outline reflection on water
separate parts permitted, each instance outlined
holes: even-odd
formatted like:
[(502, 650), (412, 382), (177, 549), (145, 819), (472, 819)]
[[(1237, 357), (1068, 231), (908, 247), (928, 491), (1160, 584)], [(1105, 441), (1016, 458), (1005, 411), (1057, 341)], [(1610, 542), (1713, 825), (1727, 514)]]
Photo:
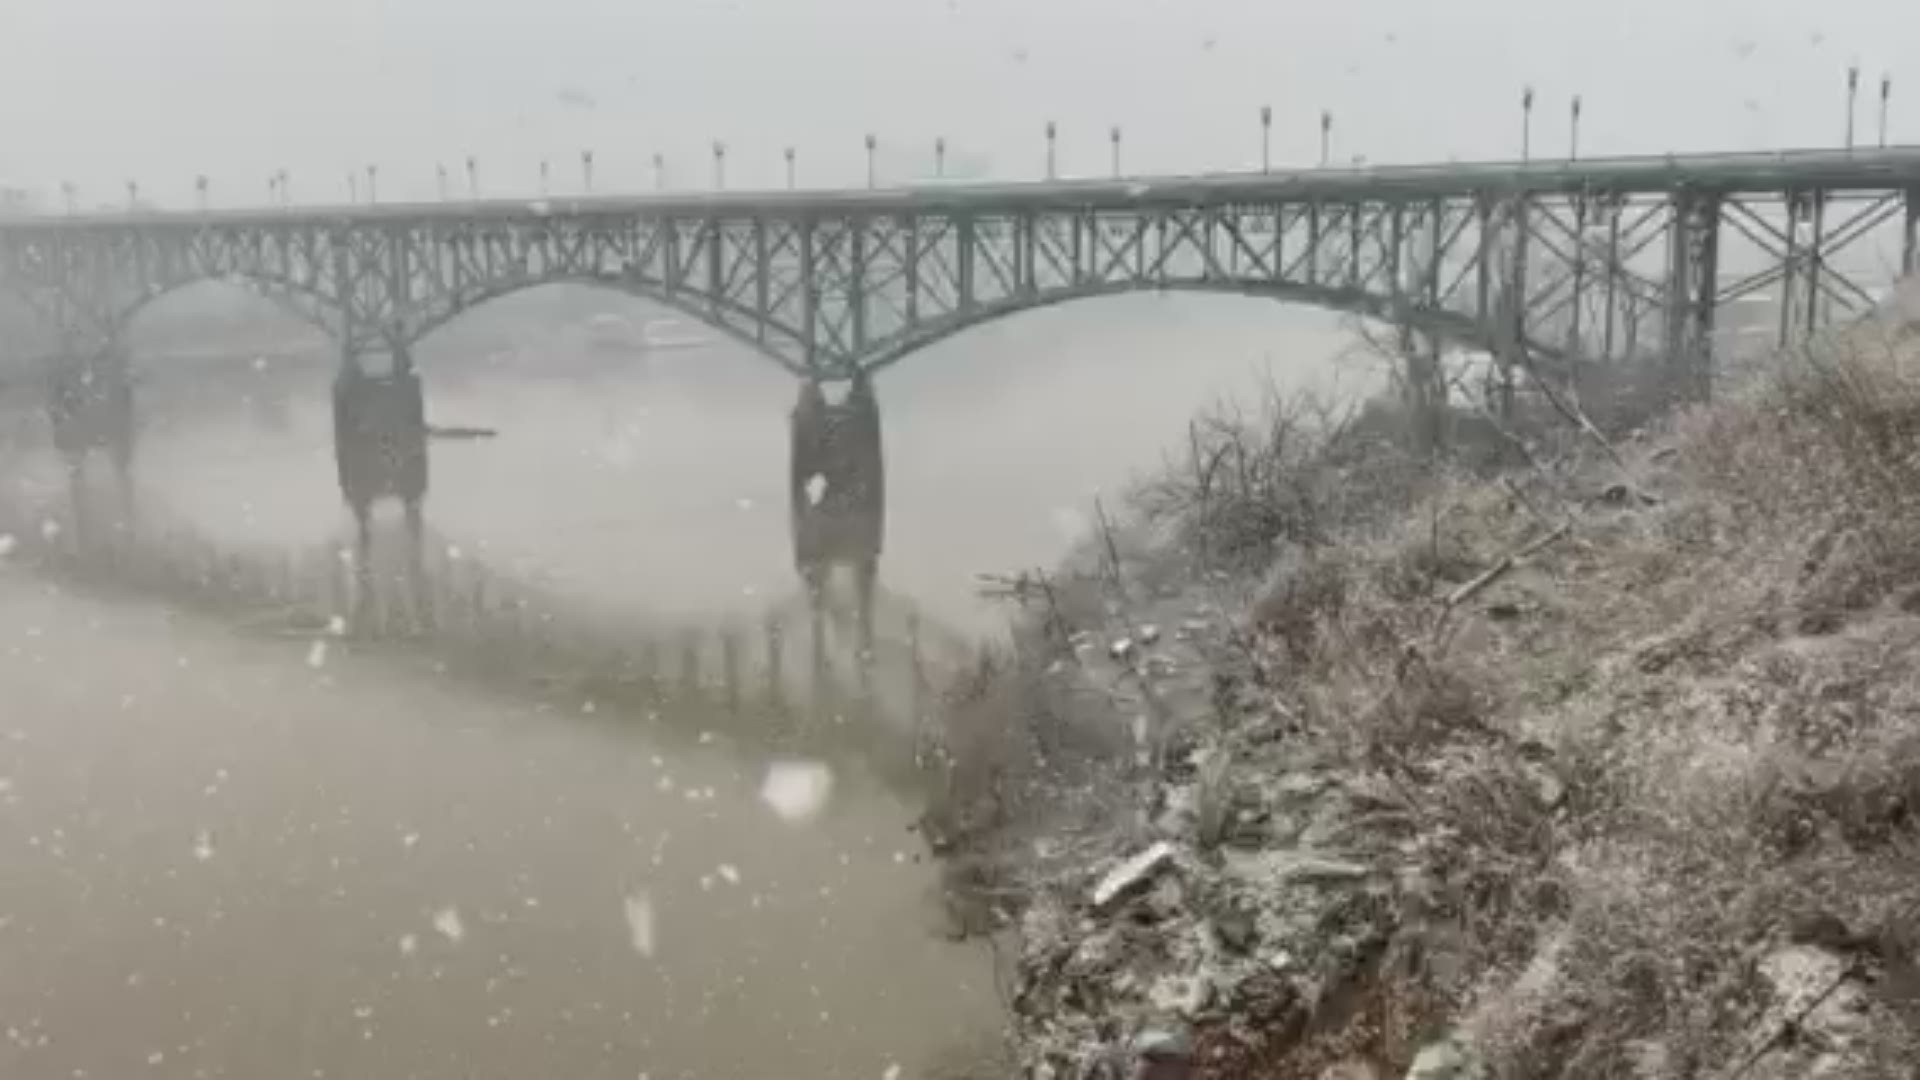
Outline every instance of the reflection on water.
[(154, 611), (109, 610), (13, 577), (1, 580), (0, 681), (10, 695), (0, 734), (0, 1014), (9, 1028), (0, 1061), (4, 1077), (227, 1076), (876, 1077), (993, 1030), (992, 966), (978, 951), (940, 942), (924, 898), (930, 871), (915, 860), (906, 807), (851, 775), (835, 777), (823, 815), (796, 813), (792, 778), (768, 786), (768, 762), (718, 742), (666, 758), (637, 738), (553, 714), (310, 658), (305, 643), (245, 641)]
[[(312, 649), (310, 641), (247, 639), (191, 619), (62, 595), (0, 565), (0, 1027), (0, 1077), (869, 1077), (922, 1075), (932, 1057), (992, 1038), (998, 1022), (990, 957), (940, 940), (907, 802), (842, 767), (786, 766), (720, 738), (669, 747), (559, 704), (516, 704)], [(523, 365), (569, 359), (533, 351), (490, 364), (423, 348), (433, 423), (499, 429), (499, 439), (435, 446), (429, 520), (503, 571), (540, 579), (614, 612), (753, 613), (794, 590), (784, 486), (791, 381), (752, 358), (718, 349), (680, 351), (632, 373), (596, 364), (568, 379), (528, 379)], [(1264, 356), (1327, 354), (1323, 331), (1274, 323), (1267, 308), (1110, 308), (1107, 321), (1038, 315), (941, 345), (882, 378), (891, 516), (883, 579), (945, 620), (985, 629), (997, 618), (972, 596), (972, 575), (1054, 560), (1088, 495), (1156, 462), (1197, 406), (1250, 380)], [(141, 487), (217, 537), (305, 547), (340, 527), (323, 366), (292, 379), (243, 364), (208, 390), (151, 368)]]

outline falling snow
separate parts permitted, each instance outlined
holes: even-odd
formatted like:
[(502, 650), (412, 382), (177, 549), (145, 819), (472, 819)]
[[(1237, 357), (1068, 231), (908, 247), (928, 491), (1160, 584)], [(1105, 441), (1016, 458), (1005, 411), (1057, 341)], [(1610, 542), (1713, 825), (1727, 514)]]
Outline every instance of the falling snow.
[(328, 646), (326, 639), (315, 639), (309, 648), (306, 659), (308, 666), (317, 669), (323, 667), (326, 661)]
[(203, 829), (196, 834), (193, 850), (194, 857), (199, 861), (204, 862), (211, 860), (214, 854), (213, 838), (210, 832)]
[(630, 935), (631, 946), (638, 955), (650, 958), (655, 954), (655, 918), (653, 905), (649, 896), (644, 891), (629, 895), (624, 900), (624, 912)]
[(432, 920), (433, 928), (453, 943), (458, 943), (464, 938), (465, 930), (461, 917), (457, 909), (451, 906), (442, 909), (435, 913)]
[(761, 798), (776, 814), (789, 823), (803, 823), (816, 817), (826, 806), (833, 787), (833, 773), (826, 764), (808, 761), (787, 761), (770, 764), (761, 787)]

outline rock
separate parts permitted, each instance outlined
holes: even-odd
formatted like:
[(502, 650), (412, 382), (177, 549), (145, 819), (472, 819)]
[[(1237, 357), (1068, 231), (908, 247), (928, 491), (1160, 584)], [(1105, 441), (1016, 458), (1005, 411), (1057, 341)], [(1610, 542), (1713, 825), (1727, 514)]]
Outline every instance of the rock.
[(1090, 895), (1091, 906), (1098, 912), (1109, 911), (1115, 904), (1146, 884), (1157, 874), (1172, 865), (1175, 853), (1173, 846), (1165, 841), (1157, 841), (1141, 852), (1131, 857), (1109, 871), (1095, 885)]
[(1631, 503), (1643, 506), (1656, 506), (1660, 504), (1660, 499), (1650, 493), (1639, 490), (1625, 483), (1614, 483), (1603, 489), (1597, 496), (1598, 501), (1613, 506), (1624, 506)]
[(1147, 1000), (1159, 1011), (1186, 1017), (1195, 1016), (1208, 1005), (1211, 995), (1211, 988), (1207, 980), (1196, 974), (1177, 974), (1161, 976), (1148, 987)]
[(1285, 870), (1285, 875), (1289, 880), (1317, 883), (1326, 883), (1358, 880), (1367, 876), (1370, 872), (1369, 867), (1358, 863), (1302, 853), (1296, 853)]
[(1135, 644), (1131, 638), (1122, 637), (1113, 641), (1108, 648), (1109, 657), (1118, 662), (1127, 662), (1134, 652)]
[(1154, 1024), (1141, 1031), (1131, 1040), (1129, 1048), (1133, 1057), (1143, 1063), (1183, 1064), (1191, 1061), (1193, 1052), (1193, 1039), (1185, 1024)]
[(1253, 914), (1245, 909), (1235, 907), (1222, 912), (1212, 920), (1212, 928), (1216, 937), (1224, 948), (1236, 954), (1245, 954), (1251, 951), (1258, 940), (1257, 924)]
[(1418, 1053), (1405, 1076), (1405, 1080), (1484, 1080), (1486, 1073), (1484, 1065), (1466, 1043), (1455, 1036), (1425, 1047)]
[(1145, 645), (1152, 645), (1158, 642), (1161, 636), (1161, 632), (1158, 626), (1153, 624), (1146, 624), (1139, 627), (1138, 634), (1140, 642)]
[(1759, 973), (1771, 987), (1771, 1003), (1747, 1039), (1755, 1047), (1774, 1045), (1786, 1030), (1797, 1027), (1826, 1047), (1843, 1047), (1861, 1037), (1863, 1020), (1858, 1003), (1861, 993), (1854, 975), (1854, 961), (1837, 953), (1817, 945), (1793, 945), (1774, 951), (1759, 961)]
[(1553, 770), (1542, 764), (1531, 761), (1521, 761), (1520, 769), (1527, 776), (1542, 804), (1550, 810), (1559, 809), (1566, 797), (1566, 787)]

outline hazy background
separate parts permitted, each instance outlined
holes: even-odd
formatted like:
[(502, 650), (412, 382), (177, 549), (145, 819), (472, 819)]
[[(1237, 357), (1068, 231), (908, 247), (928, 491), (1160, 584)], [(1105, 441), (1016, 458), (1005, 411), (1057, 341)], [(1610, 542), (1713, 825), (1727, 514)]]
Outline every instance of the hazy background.
[(59, 181), (74, 181), (87, 201), (121, 201), (128, 178), (157, 200), (189, 205), (196, 173), (212, 177), (216, 201), (264, 200), (267, 175), (288, 168), (295, 198), (343, 199), (346, 173), (378, 164), (382, 198), (433, 198), (436, 161), (460, 175), (466, 154), (478, 156), (483, 190), (534, 193), (541, 157), (552, 158), (556, 189), (578, 184), (578, 151), (592, 147), (601, 189), (652, 187), (651, 154), (665, 153), (675, 183), (708, 183), (711, 139), (727, 141), (729, 186), (780, 184), (782, 146), (797, 145), (804, 184), (863, 184), (865, 132), (880, 136), (885, 177), (926, 170), (936, 134), (960, 152), (985, 155), (998, 176), (1036, 176), (1044, 170), (1043, 123), (1058, 122), (1062, 172), (1105, 173), (1109, 125), (1122, 124), (1129, 172), (1196, 171), (1258, 164), (1258, 106), (1274, 105), (1276, 159), (1307, 164), (1317, 158), (1319, 109), (1336, 112), (1335, 156), (1396, 160), (1516, 156), (1522, 84), (1537, 86), (1536, 150), (1564, 149), (1568, 97), (1585, 94), (1584, 148), (1591, 154), (1834, 144), (1842, 137), (1845, 65), (1862, 64), (1862, 129), (1870, 134), (1881, 72), (1894, 76), (1896, 134), (1920, 130), (1919, 9), (1901, 0), (1619, 0), (1600, 6), (1568, 0), (1378, 0), (1331, 4), (1251, 0), (568, 0), (525, 3), (427, 0), (5, 0), (0, 61), (0, 178), (57, 196)]

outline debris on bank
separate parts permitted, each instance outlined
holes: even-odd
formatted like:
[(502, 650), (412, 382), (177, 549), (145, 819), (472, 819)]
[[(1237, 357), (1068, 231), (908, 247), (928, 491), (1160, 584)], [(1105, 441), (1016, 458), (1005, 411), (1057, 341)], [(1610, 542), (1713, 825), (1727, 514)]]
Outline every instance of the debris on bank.
[[(1920, 1054), (1920, 379), (1920, 310), (1911, 291), (1881, 319), (1794, 357), (1742, 395), (1595, 447), (1590, 432), (1534, 452), (1528, 468), (1491, 477), (1450, 473), (1336, 440), (1308, 453), (1264, 445), (1273, 478), (1250, 490), (1212, 490), (1101, 537), (1097, 552), (1055, 575), (1024, 577), (1016, 645), (955, 691), (948, 721), (949, 789), (927, 820), (948, 856), (950, 892), (967, 928), (1017, 939), (1013, 1042), (1025, 1077), (1132, 1077), (1148, 1055), (1183, 1057), (1192, 1077), (1464, 1080), (1485, 1077), (1779, 1078), (1900, 1076)], [(1250, 511), (1205, 503), (1239, 497), (1265, 516), (1258, 566), (1225, 570), (1195, 547)]]

